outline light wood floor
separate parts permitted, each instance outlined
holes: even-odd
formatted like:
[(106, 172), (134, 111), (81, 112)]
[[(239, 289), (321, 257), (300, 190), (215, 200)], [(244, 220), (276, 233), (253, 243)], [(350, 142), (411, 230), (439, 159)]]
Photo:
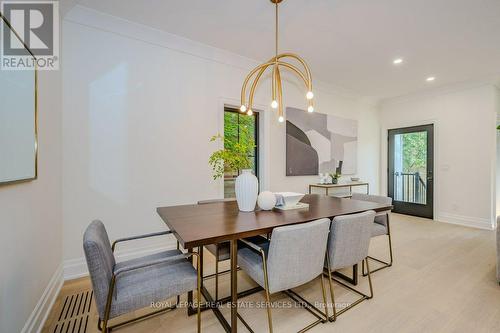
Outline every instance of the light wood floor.
[[(455, 226), (407, 216), (393, 214), (391, 221), (395, 262), (393, 267), (373, 273), (374, 298), (362, 303), (338, 318), (337, 322), (317, 326), (309, 332), (500, 332), (500, 287), (495, 280), (495, 269), (496, 257), (494, 232)], [(115, 330), (122, 333), (161, 332), (196, 332), (196, 317), (187, 317), (185, 309), (181, 308), (169, 313), (163, 314), (139, 323), (134, 324)], [(285, 307), (272, 310), (275, 332), (295, 332), (313, 321), (314, 317), (302, 309)], [(53, 333), (66, 296), (90, 289), (89, 279), (85, 278), (66, 282), (42, 332)], [(265, 309), (246, 307), (238, 310), (256, 332), (267, 332), (267, 323)], [(296, 290), (311, 301), (322, 301), (319, 279)], [(202, 332), (224, 332), (211, 311), (202, 313)], [(382, 236), (372, 240), (370, 251), (373, 256), (387, 257), (386, 238)], [(337, 306), (354, 301), (356, 295), (334, 284)], [(92, 303), (86, 332), (97, 332), (95, 307)], [(253, 285), (243, 272), (239, 272), (239, 290)], [(229, 291), (229, 276), (221, 277), (221, 294), (227, 295)], [(245, 302), (264, 302), (263, 293), (258, 293), (241, 300)], [(206, 254), (205, 274), (213, 271), (211, 256)], [(282, 294), (277, 294), (271, 299), (275, 302), (289, 302), (288, 298)], [(69, 332), (83, 332), (84, 323), (80, 323), (74, 330), (69, 326)], [(366, 278), (360, 277), (360, 288), (366, 290), (367, 286)], [(213, 290), (213, 279), (206, 282), (208, 289)], [(229, 308), (222, 311), (229, 319)], [(247, 332), (241, 323), (238, 331)]]

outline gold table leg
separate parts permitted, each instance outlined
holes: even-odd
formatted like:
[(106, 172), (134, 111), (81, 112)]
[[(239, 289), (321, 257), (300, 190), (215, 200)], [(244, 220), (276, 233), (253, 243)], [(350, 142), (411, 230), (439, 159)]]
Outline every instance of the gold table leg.
[(230, 240), (230, 248), (231, 270), (231, 333), (237, 333), (237, 323), (238, 319), (237, 306), (237, 296), (238, 298), (237, 291), (237, 240)]

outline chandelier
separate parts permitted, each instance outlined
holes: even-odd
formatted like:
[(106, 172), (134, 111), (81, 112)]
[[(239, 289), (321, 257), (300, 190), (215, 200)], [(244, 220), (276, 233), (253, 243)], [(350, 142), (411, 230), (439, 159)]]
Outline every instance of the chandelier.
[[(272, 98), (271, 107), (278, 110), (279, 122), (284, 122), (283, 109), (281, 70), (285, 68), (298, 75), (305, 85), (307, 90), (306, 97), (308, 104), (308, 112), (314, 112), (313, 99), (314, 95), (312, 91), (312, 80), (310, 70), (305, 61), (298, 55), (291, 53), (284, 53), (278, 54), (278, 4), (284, 0), (270, 0), (275, 6), (275, 56), (268, 61), (256, 67), (249, 73), (244, 81), (241, 92), (241, 104), (240, 111), (249, 115), (253, 114), (252, 108), (255, 91), (263, 74), (268, 68), (272, 70)], [(294, 64), (284, 61), (287, 59), (295, 59), (302, 69), (298, 68)], [(252, 79), (252, 81), (248, 95), (248, 104), (246, 99), (247, 95), (247, 86)]]

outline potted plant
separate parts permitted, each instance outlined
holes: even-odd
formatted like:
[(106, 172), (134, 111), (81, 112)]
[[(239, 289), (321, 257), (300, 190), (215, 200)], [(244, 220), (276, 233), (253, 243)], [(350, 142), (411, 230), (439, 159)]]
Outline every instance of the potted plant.
[(330, 176), (332, 180), (332, 184), (338, 184), (338, 181), (341, 176), (341, 174), (337, 172), (333, 173), (330, 173)]
[(236, 179), (235, 186), (235, 190), (238, 206), (241, 211), (254, 211), (258, 193), (258, 180), (252, 173), (250, 157), (255, 148), (255, 142), (253, 138), (250, 134), (247, 128), (243, 126), (239, 128), (239, 136), (223, 136), (219, 134), (214, 136), (209, 140), (212, 142), (218, 141), (223, 143), (223, 148), (212, 153), (209, 159), (209, 164), (213, 171), (213, 179), (223, 178), (226, 173), (234, 173), (241, 172)]

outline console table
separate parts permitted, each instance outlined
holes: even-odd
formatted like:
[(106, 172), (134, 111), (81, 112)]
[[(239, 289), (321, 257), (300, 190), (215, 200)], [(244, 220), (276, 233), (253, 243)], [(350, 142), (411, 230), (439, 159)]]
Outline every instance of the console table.
[(312, 184), (309, 185), (309, 194), (313, 193), (312, 192), (312, 188), (320, 188), (325, 189), (326, 196), (327, 195), (329, 195), (329, 189), (348, 188), (349, 188), (350, 194), (352, 194), (352, 189), (353, 187), (362, 186), (366, 186), (366, 194), (369, 194), (369, 183), (367, 182), (362, 182), (356, 181), (358, 182), (351, 182), (339, 184), (322, 184), (318, 183)]

